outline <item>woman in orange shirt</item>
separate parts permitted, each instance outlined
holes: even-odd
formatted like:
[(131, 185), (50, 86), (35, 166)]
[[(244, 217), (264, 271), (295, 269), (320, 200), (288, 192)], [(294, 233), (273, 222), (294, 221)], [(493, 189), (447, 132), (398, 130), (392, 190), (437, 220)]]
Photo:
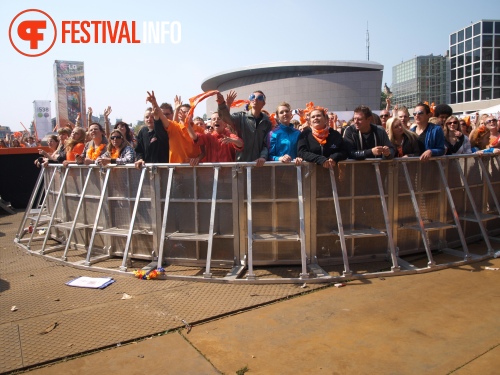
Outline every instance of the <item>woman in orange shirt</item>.
[(81, 156), (85, 146), (84, 141), (85, 141), (86, 133), (83, 128), (73, 128), (70, 138), (66, 141), (66, 148), (65, 146), (66, 153), (66, 160), (63, 161), (63, 165), (66, 166), (71, 163), (75, 163), (78, 162), (77, 155), (79, 160), (84, 160)]

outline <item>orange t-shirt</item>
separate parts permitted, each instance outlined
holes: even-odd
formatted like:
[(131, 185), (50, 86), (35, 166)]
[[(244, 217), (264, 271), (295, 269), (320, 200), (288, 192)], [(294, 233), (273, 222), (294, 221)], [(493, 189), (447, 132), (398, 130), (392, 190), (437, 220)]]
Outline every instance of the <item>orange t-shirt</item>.
[(69, 161), (76, 161), (76, 155), (78, 155), (82, 153), (84, 149), (85, 145), (84, 143), (79, 143), (75, 145), (72, 150), (66, 153), (66, 160)]
[(201, 152), (200, 147), (196, 144), (193, 141), (189, 136), (187, 129), (183, 124), (172, 121), (169, 121), (167, 132), (169, 136), (169, 150), (170, 154), (169, 163), (189, 163), (189, 159), (198, 157)]

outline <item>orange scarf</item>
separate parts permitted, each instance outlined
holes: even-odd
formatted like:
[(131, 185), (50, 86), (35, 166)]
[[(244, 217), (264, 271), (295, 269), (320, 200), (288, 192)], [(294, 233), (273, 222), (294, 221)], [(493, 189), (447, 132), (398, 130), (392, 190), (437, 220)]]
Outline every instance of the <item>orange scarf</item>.
[(114, 148), (111, 154), (111, 159), (117, 159), (120, 155), (120, 150), (119, 150), (115, 148)]
[(320, 130), (314, 129), (316, 128), (311, 127), (313, 137), (317, 140), (320, 145), (325, 145), (329, 134), (329, 129), (330, 128), (326, 127)]
[(101, 143), (99, 147), (96, 150), (94, 147), (94, 143), (92, 143), (87, 152), (87, 158), (92, 159), (90, 160), (95, 160), (100, 156), (106, 145), (103, 143)]

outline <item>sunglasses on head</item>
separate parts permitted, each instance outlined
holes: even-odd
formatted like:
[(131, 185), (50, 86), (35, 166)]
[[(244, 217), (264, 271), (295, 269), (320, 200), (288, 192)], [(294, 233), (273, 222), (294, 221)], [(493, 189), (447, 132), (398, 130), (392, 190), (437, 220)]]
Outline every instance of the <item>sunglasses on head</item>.
[(413, 112), (413, 116), (420, 115), (422, 115), (426, 113), (423, 111), (415, 111), (417, 112)]
[(111, 136), (110, 139), (112, 140), (121, 139), (124, 137), (120, 136)]
[(257, 97), (255, 94), (251, 94), (249, 97), (250, 102), (251, 101), (255, 100), (259, 101), (263, 101), (265, 100), (265, 96), (263, 94), (259, 94)]

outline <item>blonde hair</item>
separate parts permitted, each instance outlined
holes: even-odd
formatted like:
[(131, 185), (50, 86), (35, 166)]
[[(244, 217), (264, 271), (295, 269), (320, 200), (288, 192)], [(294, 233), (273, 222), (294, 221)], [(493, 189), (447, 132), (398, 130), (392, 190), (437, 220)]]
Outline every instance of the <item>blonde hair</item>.
[(75, 145), (76, 145), (80, 143), (85, 143), (86, 133), (84, 129), (82, 128), (77, 128), (73, 129), (74, 133), (76, 131), (79, 135), (79, 139), (77, 140), (72, 137), (69, 137), (66, 141), (65, 147), (67, 152), (71, 152)]
[(402, 129), (403, 129), (403, 133), (406, 134), (409, 139), (416, 139), (417, 135), (413, 132), (407, 129), (399, 118), (392, 117), (387, 121), (386, 126), (386, 131), (388, 135), (390, 141), (394, 144), (395, 140), (393, 133), (393, 127), (397, 121), (398, 122), (401, 123)]
[(122, 151), (124, 147), (125, 147), (130, 144), (129, 143), (125, 137), (123, 135), (120, 130), (116, 129), (114, 129), (110, 134), (110, 142), (108, 142), (107, 147), (107, 151), (111, 154), (113, 150), (114, 146), (112, 144), (111, 140), (111, 136), (113, 136), (113, 134), (116, 134), (122, 137), (122, 141), (121, 145), (118, 150), (120, 152)]

